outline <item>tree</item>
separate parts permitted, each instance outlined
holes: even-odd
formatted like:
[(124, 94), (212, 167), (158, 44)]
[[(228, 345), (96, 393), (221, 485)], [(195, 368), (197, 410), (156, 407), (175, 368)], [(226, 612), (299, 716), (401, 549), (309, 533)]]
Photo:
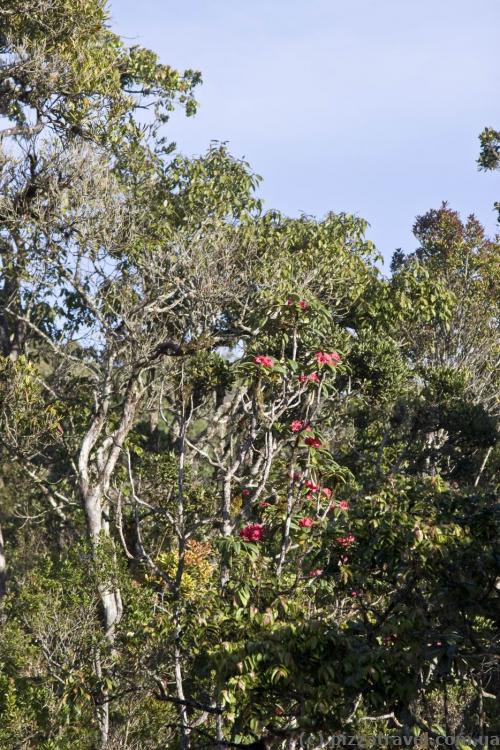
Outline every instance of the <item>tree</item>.
[[(500, 165), (500, 132), (487, 126), (480, 135), (480, 155), (478, 159), (479, 168), (485, 170), (497, 170)], [(499, 222), (500, 220), (500, 203), (496, 202), (494, 207), (499, 213)]]

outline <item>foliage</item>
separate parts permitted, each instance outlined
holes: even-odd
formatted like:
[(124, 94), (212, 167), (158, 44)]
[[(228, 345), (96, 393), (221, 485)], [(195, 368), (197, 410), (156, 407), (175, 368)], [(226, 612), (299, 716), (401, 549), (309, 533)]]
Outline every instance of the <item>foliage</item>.
[[(348, 214), (292, 218), (264, 209), (256, 193), (260, 178), (221, 143), (193, 160), (171, 152), (160, 128), (177, 101), (192, 112), (195, 74), (180, 75), (147, 50), (128, 48), (106, 26), (106, 6), (98, 1), (24, 0), (20, 14), (10, 2), (2, 2), (0, 107), (8, 120), (0, 163), (0, 446), (1, 450), (0, 565), (0, 747), (89, 748), (317, 747), (340, 733), (361, 735), (372, 729), (402, 738), (498, 732), (500, 541), (496, 485), (498, 470), (498, 238), (489, 238), (473, 215), (464, 221), (445, 204), (415, 220), (416, 252), (395, 254), (390, 278), (383, 278), (363, 220)], [(151, 118), (144, 122), (138, 108), (151, 104)]]

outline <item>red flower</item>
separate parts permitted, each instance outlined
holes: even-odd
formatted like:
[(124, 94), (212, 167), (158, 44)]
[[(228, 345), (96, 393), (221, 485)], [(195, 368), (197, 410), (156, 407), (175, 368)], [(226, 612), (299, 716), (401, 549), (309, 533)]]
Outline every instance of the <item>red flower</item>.
[(302, 518), (301, 518), (299, 522), (299, 526), (302, 528), (309, 528), (313, 526), (314, 522), (313, 518), (307, 516)]
[(357, 598), (357, 597), (361, 596), (361, 593), (356, 591), (352, 591), (351, 594), (351, 595), (353, 598)]
[(321, 365), (325, 364), (332, 366), (337, 366), (342, 360), (341, 356), (336, 352), (327, 353), (325, 352), (316, 352), (315, 357), (316, 361)]
[(329, 488), (323, 488), (322, 490), (322, 494), (328, 499), (330, 499), (332, 495), (332, 490)]
[(340, 502), (339, 500), (338, 507), (342, 510), (348, 510), (349, 508), (349, 504), (347, 501), (343, 500), (341, 500)]
[(320, 487), (310, 480), (307, 480), (305, 483), (305, 487), (313, 492), (317, 492), (320, 488)]
[(246, 488), (242, 490), (242, 495), (243, 497), (247, 497), (250, 496), (251, 492), (251, 489)]
[(250, 524), (240, 530), (239, 534), (242, 539), (247, 542), (257, 542), (262, 540), (264, 533), (264, 528), (262, 524), (254, 523), (255, 524)]
[(259, 507), (262, 508), (270, 507), (271, 505), (272, 504), (266, 501), (262, 501), (260, 502), (259, 503)]
[(299, 420), (293, 420), (290, 425), (290, 428), (293, 433), (297, 433), (303, 430), (307, 430), (311, 429), (307, 422)]
[(272, 369), (275, 365), (274, 360), (271, 356), (261, 355), (257, 355), (259, 356), (254, 357), (254, 363), (261, 365), (266, 368)]
[(344, 555), (340, 557), (340, 562), (343, 564), (347, 564), (347, 563), (349, 559), (347, 555)]
[(311, 570), (308, 575), (309, 577), (310, 578), (314, 578), (322, 575), (323, 571), (323, 569), (316, 568), (316, 569)]
[(314, 437), (309, 437), (304, 440), (305, 444), (311, 447), (316, 448), (320, 448), (322, 444), (321, 445), (321, 441), (318, 438)]
[(298, 377), (299, 383), (303, 384), (309, 382), (319, 382), (319, 377), (317, 372), (313, 372), (309, 374), (303, 374)]
[(346, 548), (347, 548), (352, 545), (355, 541), (355, 537), (351, 534), (343, 537), (337, 537), (336, 540), (340, 545)]
[(291, 298), (290, 297), (287, 301), (287, 305), (292, 306), (296, 305), (302, 310), (307, 310), (309, 307), (309, 303), (305, 300), (301, 299), (297, 301), (296, 301)]

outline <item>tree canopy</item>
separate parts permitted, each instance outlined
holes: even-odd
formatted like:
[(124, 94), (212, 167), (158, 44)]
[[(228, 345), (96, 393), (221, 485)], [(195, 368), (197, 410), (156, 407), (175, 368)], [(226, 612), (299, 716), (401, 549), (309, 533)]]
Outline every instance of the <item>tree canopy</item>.
[[(194, 114), (198, 72), (178, 73), (142, 47), (129, 48), (110, 29), (102, 0), (1, 0), (0, 5), (0, 440), (0, 747), (28, 750), (198, 748), (320, 748), (340, 735), (385, 734), (397, 745), (425, 734), (437, 745), (448, 735), (500, 734), (500, 556), (498, 478), (499, 237), (489, 238), (474, 215), (463, 219), (447, 203), (415, 219), (416, 251), (395, 253), (389, 277), (383, 275), (364, 220), (345, 213), (292, 218), (264, 209), (257, 192), (260, 177), (219, 142), (200, 157), (187, 159), (170, 144), (164, 126), (174, 105)], [(491, 167), (496, 141), (483, 139), (482, 166)]]

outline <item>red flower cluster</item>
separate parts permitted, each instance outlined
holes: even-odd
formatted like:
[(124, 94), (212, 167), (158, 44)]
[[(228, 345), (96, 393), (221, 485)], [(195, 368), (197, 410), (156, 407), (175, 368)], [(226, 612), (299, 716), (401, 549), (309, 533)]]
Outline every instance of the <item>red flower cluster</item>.
[(247, 488), (246, 488), (242, 490), (242, 495), (243, 497), (247, 497), (250, 496), (251, 492), (252, 492), (251, 489)]
[(275, 366), (274, 360), (271, 356), (263, 355), (257, 355), (253, 360), (255, 364), (261, 365), (266, 368), (271, 369)]
[(313, 526), (314, 522), (313, 518), (307, 516), (302, 518), (301, 518), (299, 522), (299, 526), (302, 528), (309, 528)]
[(258, 542), (262, 540), (264, 533), (264, 529), (263, 525), (258, 523), (253, 523), (255, 524), (250, 524), (240, 530), (239, 534), (242, 539), (247, 542)]
[(317, 568), (312, 570), (308, 573), (309, 578), (314, 578), (322, 575), (323, 571), (323, 569)]
[(325, 364), (334, 367), (338, 365), (342, 360), (341, 356), (336, 352), (327, 353), (325, 352), (316, 352), (315, 357), (316, 361), (321, 365)]
[(319, 382), (319, 376), (317, 372), (313, 372), (307, 375), (305, 374), (300, 375), (298, 379), (299, 383), (303, 384), (309, 382)]
[(329, 488), (323, 488), (322, 490), (322, 494), (328, 499), (330, 499), (332, 495), (332, 490)]
[(309, 437), (304, 440), (305, 444), (311, 447), (315, 448), (319, 448), (322, 446), (321, 442), (318, 438), (314, 437)]
[(343, 500), (341, 500), (340, 502), (339, 500), (338, 507), (342, 510), (348, 510), (349, 508), (349, 504), (347, 501)]
[(297, 433), (304, 430), (306, 431), (310, 431), (312, 429), (309, 424), (305, 421), (299, 420), (293, 420), (290, 425), (290, 428), (293, 433)]
[(306, 300), (302, 299), (297, 302), (294, 300), (290, 298), (289, 300), (288, 298), (287, 304), (291, 306), (293, 305), (297, 305), (301, 310), (306, 310), (309, 308), (309, 304)]
[(305, 487), (313, 492), (317, 492), (320, 488), (320, 487), (310, 480), (307, 480), (305, 483)]
[(271, 503), (270, 503), (266, 501), (263, 501), (259, 502), (259, 507), (264, 509), (271, 506)]
[(352, 545), (355, 541), (355, 537), (351, 534), (343, 537), (337, 537), (336, 540), (340, 545), (347, 548), (348, 547)]

